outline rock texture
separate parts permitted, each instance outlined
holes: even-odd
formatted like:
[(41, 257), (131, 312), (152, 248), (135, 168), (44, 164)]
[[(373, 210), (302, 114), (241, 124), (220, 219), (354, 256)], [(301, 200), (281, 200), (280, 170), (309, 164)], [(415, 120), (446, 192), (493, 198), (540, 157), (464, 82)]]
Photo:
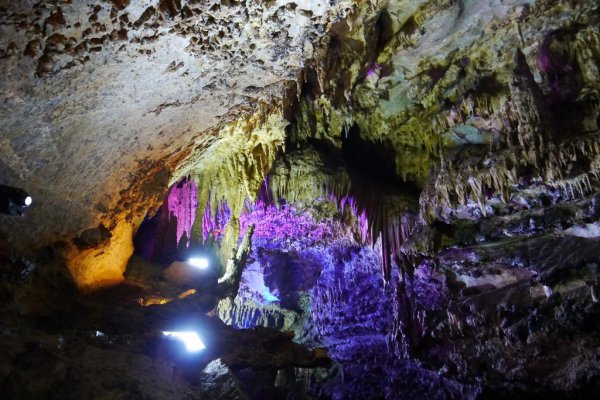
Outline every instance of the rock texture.
[[(0, 2), (1, 127), (0, 183), (26, 188), (35, 198), (31, 213), (22, 218), (0, 216), (1, 388), (13, 398), (86, 398), (92, 392), (112, 398), (401, 399), (599, 398), (600, 300), (600, 11), (596, 1), (519, 0), (223, 1), (139, 1), (82, 1)], [(204, 327), (211, 348), (192, 361), (155, 333), (185, 319)], [(210, 255), (211, 270), (193, 270), (184, 260), (198, 250)], [(114, 289), (85, 295), (80, 292), (118, 284)]]
[[(154, 206), (166, 190), (171, 176), (180, 177), (178, 168), (188, 155), (203, 152), (217, 136), (219, 126), (257, 107), (260, 102), (272, 103), (282, 96), (284, 86), (313, 54), (312, 42), (322, 35), (332, 19), (343, 17), (350, 2), (327, 4), (320, 2), (187, 2), (163, 0), (142, 2), (117, 1), (59, 2), (5, 2), (0, 6), (2, 89), (0, 116), (2, 123), (2, 182), (26, 188), (33, 196), (35, 204), (27, 220), (3, 219), (2, 230), (13, 233), (9, 236), (13, 246), (29, 249), (61, 240), (70, 240), (81, 231), (101, 223), (116, 233), (135, 230), (148, 209)], [(123, 252), (123, 244), (110, 242), (108, 252), (121, 255), (116, 267), (70, 249), (65, 256), (72, 261), (72, 270), (105, 270), (104, 274), (79, 279), (82, 286), (89, 286), (90, 279), (118, 281), (130, 252)], [(119, 238), (115, 235), (115, 242), (129, 241), (128, 237)]]
[(330, 21), (344, 16), (350, 2), (333, 3), (315, 2), (212, 1), (208, 2), (160, 0), (139, 2), (117, 1), (3, 2), (0, 6), (2, 89), (1, 111), (2, 129), (2, 182), (26, 188), (33, 196), (36, 204), (26, 221), (3, 218), (3, 229), (16, 246), (31, 248), (63, 238), (70, 239), (83, 229), (94, 227), (102, 220), (112, 230), (118, 218), (129, 217), (137, 224), (154, 201), (163, 194), (179, 162), (194, 150), (200, 151), (214, 140), (216, 130), (221, 124), (253, 109), (260, 102), (271, 103), (283, 94), (283, 86), (313, 53), (312, 43), (323, 34)]
[[(274, 198), (316, 206), (316, 216), (322, 212), (318, 199), (331, 202), (344, 215), (344, 207), (351, 209), (360, 242), (380, 245), (384, 277), (394, 287), (392, 294), (381, 291), (383, 298), (393, 298), (392, 319), (386, 327), (384, 303), (376, 306), (379, 325), (370, 327), (367, 334), (351, 330), (360, 319), (360, 301), (347, 291), (341, 268), (328, 272), (324, 266), (321, 278), (327, 282), (323, 295), (314, 287), (309, 301), (323, 325), (310, 325), (309, 331), (332, 346), (332, 353), (342, 371), (352, 371), (352, 361), (362, 357), (359, 370), (386, 363), (369, 361), (363, 342), (376, 349), (378, 328), (389, 334), (389, 344), (398, 358), (414, 362), (441, 375), (474, 386), (437, 393), (430, 385), (428, 397), (479, 396), (485, 398), (542, 395), (564, 398), (596, 395), (597, 328), (594, 324), (596, 308), (596, 224), (598, 215), (593, 211), (598, 187), (598, 9), (594, 3), (532, 2), (429, 2), (413, 3), (393, 2), (375, 10), (363, 7), (332, 28), (330, 43), (321, 56), (306, 68), (290, 101), (290, 151), (278, 161), (268, 183)], [(339, 398), (375, 398), (383, 395), (356, 390), (362, 375), (340, 372)], [(402, 397), (400, 388), (390, 383), (394, 374), (388, 367), (388, 398)], [(261, 323), (251, 302), (238, 317)], [(314, 388), (321, 396), (334, 396), (333, 381)], [(290, 266), (288, 255), (274, 264)], [(413, 214), (416, 194), (419, 215)], [(299, 318), (296, 327), (308, 322)], [(330, 249), (324, 259), (337, 251)]]

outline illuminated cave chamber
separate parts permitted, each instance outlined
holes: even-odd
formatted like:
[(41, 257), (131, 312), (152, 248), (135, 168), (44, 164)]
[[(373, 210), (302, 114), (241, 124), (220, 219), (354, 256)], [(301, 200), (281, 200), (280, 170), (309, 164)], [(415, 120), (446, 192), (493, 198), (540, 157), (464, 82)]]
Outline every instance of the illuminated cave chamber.
[(314, 1), (129, 0), (52, 1), (5, 2), (0, 7), (0, 186), (11, 189), (0, 213), (0, 397), (11, 399), (336, 399), (600, 399), (600, 19), (597, 1), (511, 0), (462, 1), (348, 0)]
[[(290, 89), (291, 103), (286, 111), (286, 147), (252, 184), (255, 193), (238, 202), (234, 213), (218, 191), (197, 210), (197, 243), (208, 240), (217, 248), (222, 246), (231, 216), (236, 214), (237, 244), (249, 226), (253, 226), (252, 243), (236, 296), (215, 302), (215, 315), (239, 331), (265, 327), (293, 333), (297, 344), (326, 348), (333, 365), (325, 369), (280, 369), (259, 379), (255, 370), (233, 369), (243, 390), (258, 396), (249, 380), (275, 397), (276, 390), (292, 393), (298, 387), (315, 398), (502, 398), (507, 395), (586, 396), (599, 390), (590, 378), (598, 326), (592, 319), (598, 312), (598, 166), (597, 105), (582, 109), (568, 82), (583, 82), (574, 61), (563, 54), (561, 40), (554, 38), (542, 44), (538, 53), (526, 55), (514, 47), (503, 76), (478, 71), (469, 55), (456, 56), (451, 63), (426, 70), (422, 88), (444, 98), (433, 107), (436, 117), (420, 115), (423, 104), (436, 99), (426, 97), (422, 104), (402, 104), (389, 64), (368, 62), (358, 72), (355, 87), (344, 87), (337, 63), (353, 63), (342, 56), (317, 70), (312, 65), (304, 69), (297, 87)], [(561, 385), (551, 383), (554, 366), (541, 374), (537, 368), (553, 357), (547, 348), (563, 335), (581, 346), (578, 354), (562, 355), (559, 364), (583, 374), (584, 378), (561, 375)], [(340, 54), (355, 42), (340, 32), (330, 45)], [(454, 87), (450, 73), (474, 80), (462, 89)], [(176, 232), (187, 231), (177, 223), (168, 228), (171, 243)], [(549, 87), (538, 84), (534, 72), (545, 75)], [(569, 127), (556, 120), (556, 114), (572, 122)], [(344, 89), (355, 95), (345, 99)], [(583, 358), (588, 364), (572, 364)]]

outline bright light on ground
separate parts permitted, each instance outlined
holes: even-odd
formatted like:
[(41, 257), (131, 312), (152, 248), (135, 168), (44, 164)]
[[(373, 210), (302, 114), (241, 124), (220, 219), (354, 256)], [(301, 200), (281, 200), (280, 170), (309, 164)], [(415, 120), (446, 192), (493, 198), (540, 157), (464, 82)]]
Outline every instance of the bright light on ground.
[(171, 332), (165, 331), (162, 333), (166, 336), (179, 340), (183, 342), (188, 352), (197, 352), (205, 349), (205, 345), (200, 338), (197, 333), (193, 332)]
[(208, 268), (209, 264), (208, 259), (200, 257), (192, 257), (188, 259), (188, 263), (193, 266), (201, 269), (205, 269)]
[(25, 199), (25, 204), (26, 206), (30, 206), (32, 203), (32, 198), (31, 196), (27, 196)]

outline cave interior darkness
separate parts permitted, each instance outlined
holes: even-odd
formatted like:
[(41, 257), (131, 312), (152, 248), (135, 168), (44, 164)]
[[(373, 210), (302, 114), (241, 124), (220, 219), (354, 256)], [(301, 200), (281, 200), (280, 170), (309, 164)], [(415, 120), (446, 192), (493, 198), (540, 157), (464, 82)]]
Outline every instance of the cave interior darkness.
[(600, 6), (593, 0), (312, 0), (38, 0), (0, 2), (0, 399), (255, 399), (259, 400), (382, 399), (599, 399), (600, 391)]

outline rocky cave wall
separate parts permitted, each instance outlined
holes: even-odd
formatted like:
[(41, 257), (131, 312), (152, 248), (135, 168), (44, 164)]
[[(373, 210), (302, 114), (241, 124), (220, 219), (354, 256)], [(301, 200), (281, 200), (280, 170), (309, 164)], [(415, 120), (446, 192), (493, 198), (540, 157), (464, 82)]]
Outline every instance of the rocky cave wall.
[[(479, 385), (483, 397), (546, 395), (561, 398), (591, 396), (596, 393), (597, 337), (596, 331), (598, 262), (597, 216), (598, 169), (598, 5), (585, 2), (412, 2), (414, 9), (395, 2), (374, 13), (358, 13), (334, 27), (327, 55), (307, 67), (295, 93), (301, 96), (288, 113), (292, 122), (289, 148), (294, 148), (270, 181), (277, 196), (304, 201), (319, 194), (342, 206), (347, 196), (354, 197), (359, 211), (364, 211), (372, 242), (381, 241), (384, 278), (396, 286), (391, 345), (400, 359), (414, 360), (446, 377)], [(409, 198), (417, 192), (419, 208), (416, 223), (404, 224), (406, 213), (415, 213), (410, 201), (392, 201), (401, 208), (379, 207), (389, 195), (390, 185)], [(343, 180), (338, 173), (311, 173), (307, 159), (329, 159), (326, 171), (342, 167), (351, 175)], [(419, 286), (431, 281), (441, 286), (437, 293), (447, 297), (441, 307)], [(365, 187), (377, 192), (378, 203), (363, 194)], [(402, 278), (395, 278), (390, 257)], [(306, 197), (308, 187), (315, 191)]]
[[(596, 398), (598, 394), (599, 334), (600, 199), (599, 85), (600, 41), (598, 4), (592, 1), (478, 1), (204, 2), (153, 1), (3, 3), (1, 7), (2, 51), (2, 182), (29, 188), (36, 202), (26, 219), (0, 218), (9, 248), (1, 293), (6, 300), (4, 341), (15, 348), (3, 353), (2, 385), (14, 394), (36, 373), (35, 359), (55, 370), (51, 380), (41, 382), (40, 394), (70, 384), (83, 391), (76, 369), (118, 355), (135, 357), (140, 364), (176, 371), (176, 394), (195, 388), (199, 396), (334, 398)], [(168, 186), (187, 176), (198, 186), (195, 226), (176, 220), (194, 247), (205, 241), (216, 243), (220, 267), (248, 260), (238, 292), (217, 302), (208, 286), (190, 286), (184, 263), (162, 266), (131, 258), (125, 282), (108, 305), (85, 296), (83, 310), (71, 303), (77, 294), (60, 265), (43, 272), (36, 266), (47, 252), (20, 259), (11, 249), (47, 246), (66, 257), (70, 275), (81, 289), (118, 283), (133, 250), (132, 237), (145, 215), (153, 216)], [(184, 365), (171, 354), (153, 354), (149, 331), (180, 315), (211, 310), (234, 330), (199, 312), (226, 340), (200, 364)], [(295, 354), (313, 368), (322, 359), (288, 343), (290, 331), (301, 345), (326, 348), (333, 364), (316, 370), (288, 361)], [(149, 393), (144, 386), (103, 376), (95, 390), (116, 394)], [(282, 359), (244, 347), (232, 351), (232, 343), (292, 346)], [(108, 339), (81, 339), (99, 325)], [(65, 308), (75, 316), (63, 322), (48, 322)], [(82, 360), (72, 355), (78, 345), (93, 353)], [(57, 303), (46, 311), (35, 301), (52, 297)], [(253, 231), (252, 249), (236, 251), (241, 238), (248, 244)], [(289, 332), (281, 335), (253, 329), (260, 326)], [(34, 337), (35, 346), (20, 342), (18, 336)]]
[[(598, 214), (596, 210), (598, 186), (598, 6), (588, 2), (547, 2), (410, 2), (392, 2), (381, 9), (363, 8), (333, 26), (330, 41), (320, 57), (309, 63), (288, 97), (287, 117), (291, 122), (286, 152), (276, 164), (268, 182), (273, 196), (304, 207), (330, 201), (343, 213), (345, 204), (354, 211), (358, 243), (379, 245), (384, 277), (394, 287), (392, 295), (381, 289), (382, 300), (374, 306), (379, 324), (368, 329), (374, 336), (379, 328), (385, 332), (396, 357), (448, 378), (439, 394), (443, 398), (493, 397), (542, 395), (559, 398), (595, 396), (597, 355)], [(328, 345), (339, 368), (333, 380), (317, 389), (338, 398), (402, 397), (402, 391), (419, 390), (394, 385), (392, 368), (387, 369), (379, 394), (369, 393), (346, 362), (368, 353), (360, 344), (363, 339), (375, 348), (378, 340), (357, 334), (336, 333)], [(351, 276), (336, 280), (339, 273), (322, 266), (321, 279), (328, 283), (324, 295), (314, 286), (307, 302), (322, 312), (328, 326), (319, 338), (328, 342), (328, 331), (349, 332), (360, 320), (361, 301), (345, 291), (355, 283)], [(241, 302), (232, 309), (227, 305), (224, 319), (242, 326), (269, 324), (287, 327), (291, 316), (269, 306), (265, 313), (251, 301)], [(295, 258), (284, 249), (277, 264), (292, 268)], [(386, 299), (394, 301), (390, 327), (385, 323)], [(366, 355), (360, 367), (386, 365), (382, 359), (368, 360)], [(338, 352), (340, 336), (350, 343), (345, 357)], [(436, 397), (432, 376), (424, 379), (431, 398)], [(343, 320), (344, 306), (353, 309), (353, 322)], [(305, 320), (295, 323), (295, 330), (306, 323), (314, 333), (320, 329)], [(337, 251), (329, 249), (319, 258), (325, 260)], [(337, 378), (343, 382), (337, 393), (333, 387)], [(310, 263), (310, 253), (297, 257)], [(353, 289), (369, 297), (359, 286)]]
[[(323, 35), (332, 20), (343, 17), (351, 2), (272, 2), (252, 1), (210, 2), (158, 0), (141, 2), (119, 1), (1, 2), (0, 7), (2, 86), (2, 162), (2, 183), (26, 188), (36, 201), (26, 221), (3, 218), (2, 231), (12, 247), (30, 250), (64, 239), (69, 247), (67, 258), (74, 259), (74, 274), (83, 286), (92, 284), (95, 278), (85, 276), (89, 269), (107, 269), (107, 278), (117, 280), (131, 251), (129, 238), (150, 207), (157, 206), (168, 185), (182, 176), (176, 172), (186, 158), (203, 151), (218, 137), (219, 126), (256, 111), (260, 102), (271, 104), (281, 97), (284, 86), (313, 54), (313, 42)], [(114, 243), (102, 241), (101, 246), (113, 245), (112, 256), (99, 263), (89, 262), (90, 257), (72, 246), (71, 240), (85, 229), (96, 228), (100, 223), (114, 234)]]

